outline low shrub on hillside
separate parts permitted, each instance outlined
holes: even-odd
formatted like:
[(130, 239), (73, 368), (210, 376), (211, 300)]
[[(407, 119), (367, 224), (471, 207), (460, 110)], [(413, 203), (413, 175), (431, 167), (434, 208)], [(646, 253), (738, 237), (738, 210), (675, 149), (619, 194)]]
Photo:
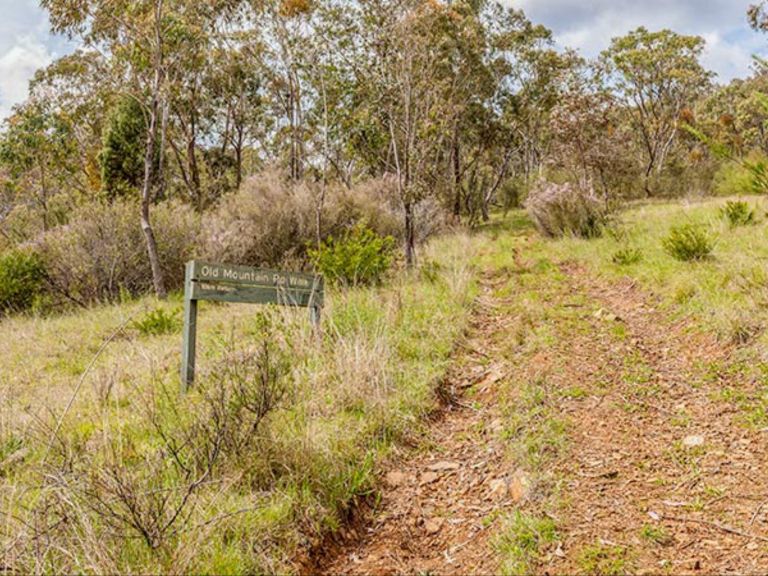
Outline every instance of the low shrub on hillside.
[(676, 259), (682, 261), (695, 261), (702, 260), (710, 256), (714, 248), (714, 239), (707, 229), (702, 226), (693, 224), (684, 224), (684, 225), (672, 227), (667, 237), (661, 241), (666, 252)]
[[(136, 295), (152, 291), (152, 276), (144, 237), (139, 223), (139, 205), (134, 201), (122, 200), (109, 204), (89, 204), (73, 214), (69, 224), (51, 230), (41, 238), (40, 250), (51, 281), (57, 291), (81, 303), (116, 299), (123, 293)], [(153, 208), (152, 221), (167, 287), (173, 289), (183, 284), (185, 262), (193, 257), (198, 243), (198, 220), (192, 209), (185, 205), (174, 203), (162, 203)]]
[(600, 236), (608, 219), (608, 211), (604, 201), (596, 195), (591, 187), (578, 186), (571, 183), (558, 184), (553, 182), (541, 181), (531, 189), (526, 204), (526, 210), (538, 230), (547, 237), (560, 237), (569, 234), (585, 238), (592, 238)]
[(332, 282), (349, 286), (378, 284), (391, 266), (393, 259), (394, 240), (391, 236), (381, 237), (361, 223), (345, 233), (342, 237), (337, 239), (332, 237), (322, 243), (318, 249), (310, 251), (310, 256), (317, 271)]
[(731, 227), (737, 227), (751, 224), (755, 222), (755, 212), (746, 201), (727, 201), (725, 205), (720, 210), (721, 216), (728, 222)]
[(328, 187), (321, 203), (320, 190), (308, 183), (288, 183), (278, 173), (268, 172), (253, 177), (246, 181), (238, 192), (224, 199), (215, 211), (206, 216), (203, 227), (205, 240), (204, 253), (208, 258), (258, 266), (277, 266), (287, 261), (306, 261), (308, 245), (317, 241), (318, 211), (322, 203), (320, 223), (321, 237), (337, 236), (363, 220), (380, 236), (402, 237), (399, 213), (393, 204), (388, 182), (381, 180), (368, 181), (350, 190), (336, 185)]
[(622, 266), (626, 266), (638, 263), (642, 261), (643, 255), (639, 248), (629, 247), (627, 248), (623, 248), (615, 252), (612, 256), (612, 262), (617, 265)]
[(44, 263), (38, 254), (34, 252), (16, 249), (0, 254), (0, 313), (14, 312), (29, 309), (41, 295), (44, 291), (45, 271)]
[(158, 335), (171, 334), (180, 330), (182, 323), (180, 310), (168, 311), (162, 308), (157, 308), (146, 313), (140, 318), (132, 322), (131, 326), (144, 336), (154, 336)]

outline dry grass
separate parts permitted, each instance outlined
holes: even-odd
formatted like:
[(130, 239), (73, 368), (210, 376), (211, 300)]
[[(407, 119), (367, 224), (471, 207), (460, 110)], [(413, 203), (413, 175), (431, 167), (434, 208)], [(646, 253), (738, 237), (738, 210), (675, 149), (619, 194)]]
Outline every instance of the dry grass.
[[(178, 299), (163, 303), (147, 299), (48, 318), (14, 317), (0, 323), (0, 456), (3, 566), (12, 571), (43, 573), (192, 572), (223, 573), (286, 572), (296, 554), (322, 532), (337, 525), (348, 503), (372, 490), (375, 464), (396, 438), (415, 432), (423, 414), (434, 407), (434, 389), (446, 367), (451, 348), (463, 329), (474, 287), (470, 262), (480, 240), (458, 235), (434, 241), (422, 255), (439, 271), (429, 277), (402, 273), (385, 288), (332, 292), (323, 319), (323, 335), (318, 339), (302, 310), (202, 304), (199, 320), (199, 384), (188, 396), (178, 394), (179, 332), (148, 337), (132, 327), (134, 320), (159, 307), (171, 313), (181, 305)], [(274, 372), (285, 392), (262, 413), (261, 364), (248, 363), (267, 340), (274, 349)]]

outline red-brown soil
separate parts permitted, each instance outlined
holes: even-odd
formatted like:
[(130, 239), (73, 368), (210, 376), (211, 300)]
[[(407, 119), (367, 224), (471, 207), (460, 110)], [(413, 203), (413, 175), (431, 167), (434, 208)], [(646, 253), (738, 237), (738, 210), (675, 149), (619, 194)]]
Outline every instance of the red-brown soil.
[[(499, 520), (516, 509), (553, 518), (559, 541), (542, 549), (535, 563), (537, 573), (566, 574), (603, 571), (655, 574), (766, 574), (768, 566), (768, 430), (745, 425), (743, 407), (722, 397), (724, 386), (740, 390), (746, 398), (754, 396), (762, 383), (729, 368), (735, 350), (684, 321), (672, 321), (651, 297), (628, 280), (613, 285), (574, 263), (562, 265), (562, 280), (557, 287), (542, 279), (543, 301), (557, 336), (549, 346), (533, 350), (509, 344), (524, 327), (519, 310), (506, 306), (504, 298), (494, 297), (495, 289), (511, 280), (511, 274), (487, 278), (466, 342), (457, 355), (448, 382), (457, 399), (445, 409), (419, 447), (388, 463), (382, 475), (382, 497), (375, 510), (334, 544), (317, 551), (309, 571), (336, 574), (486, 574), (499, 572), (501, 559), (494, 553), (493, 540), (505, 525)], [(504, 433), (510, 402), (514, 408), (514, 383), (546, 381), (548, 408), (566, 421), (566, 445), (538, 471), (526, 469), (514, 456)], [(551, 480), (547, 493), (534, 490), (539, 472)], [(601, 563), (602, 550), (616, 563)], [(579, 390), (580, 394), (560, 394), (564, 389)]]

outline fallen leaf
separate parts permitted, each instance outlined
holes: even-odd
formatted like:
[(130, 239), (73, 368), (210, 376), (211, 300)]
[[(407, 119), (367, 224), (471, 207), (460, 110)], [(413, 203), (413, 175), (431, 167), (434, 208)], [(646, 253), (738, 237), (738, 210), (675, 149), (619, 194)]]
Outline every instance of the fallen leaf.
[(442, 461), (429, 466), (428, 469), (434, 471), (441, 471), (454, 470), (460, 467), (459, 463), (453, 462)]
[(689, 435), (684, 438), (682, 442), (684, 446), (691, 448), (691, 447), (695, 447), (702, 446), (705, 441), (704, 437), (700, 435)]
[(527, 497), (530, 491), (530, 481), (527, 475), (521, 471), (517, 471), (510, 482), (509, 487), (509, 492), (514, 502), (519, 502)]
[(440, 531), (442, 527), (444, 522), (444, 518), (433, 518), (425, 521), (425, 529), (427, 533), (431, 535), (436, 533)]
[(507, 495), (509, 489), (506, 480), (502, 478), (498, 478), (500, 479), (495, 479), (490, 482), (488, 494), (486, 498), (487, 500), (491, 500), (497, 502), (503, 500)]
[(385, 479), (388, 484), (393, 487), (397, 487), (405, 483), (406, 479), (406, 474), (400, 471), (392, 471), (386, 474)]
[(439, 477), (438, 473), (432, 472), (426, 472), (421, 475), (421, 485), (429, 484), (435, 482)]

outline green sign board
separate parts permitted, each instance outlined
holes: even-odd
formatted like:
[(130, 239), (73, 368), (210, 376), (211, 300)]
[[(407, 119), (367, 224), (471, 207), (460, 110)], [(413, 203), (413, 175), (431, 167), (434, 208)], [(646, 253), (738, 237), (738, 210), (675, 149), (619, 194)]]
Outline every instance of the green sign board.
[(316, 275), (263, 269), (241, 266), (220, 264), (198, 261), (190, 261), (186, 267), (183, 341), (181, 375), (182, 385), (184, 390), (194, 382), (195, 368), (197, 309), (197, 302), (201, 300), (241, 303), (267, 304), (304, 307), (310, 308), (310, 315), (313, 325), (319, 325), (320, 315), (324, 297), (324, 283), (322, 277)]

